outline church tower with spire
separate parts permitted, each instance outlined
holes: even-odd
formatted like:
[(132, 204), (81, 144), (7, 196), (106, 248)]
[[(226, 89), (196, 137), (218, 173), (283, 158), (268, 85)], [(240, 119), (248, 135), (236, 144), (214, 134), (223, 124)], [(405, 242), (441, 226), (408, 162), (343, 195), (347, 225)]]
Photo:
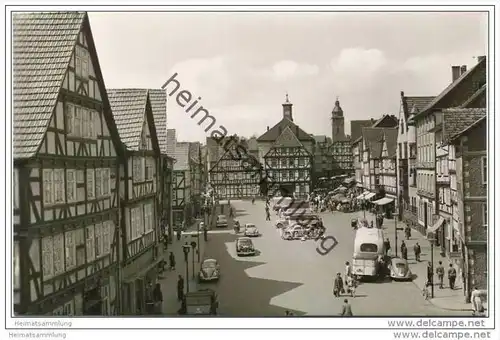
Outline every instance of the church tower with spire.
[(343, 111), (340, 105), (338, 97), (337, 96), (335, 103), (335, 105), (333, 109), (331, 114), (332, 126), (332, 142), (341, 141), (345, 140), (344, 120)]

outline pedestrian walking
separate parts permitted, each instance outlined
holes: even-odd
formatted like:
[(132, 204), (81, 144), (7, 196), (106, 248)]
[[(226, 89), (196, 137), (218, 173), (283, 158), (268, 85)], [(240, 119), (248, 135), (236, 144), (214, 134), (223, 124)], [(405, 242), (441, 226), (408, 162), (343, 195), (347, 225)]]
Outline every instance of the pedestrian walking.
[(271, 219), (269, 210), (266, 210), (266, 221), (271, 221)]
[(184, 297), (184, 279), (181, 274), (180, 276), (179, 274), (177, 284), (177, 295), (178, 301), (183, 301)]
[(408, 226), (406, 226), (405, 229), (405, 235), (407, 240), (409, 240), (411, 237), (411, 228)]
[(348, 280), (352, 275), (352, 267), (348, 261), (346, 261), (345, 264), (345, 268), (344, 281), (347, 286)]
[(391, 248), (391, 246), (389, 238), (386, 238), (385, 242), (384, 240), (384, 246), (385, 254), (387, 257)]
[(333, 293), (335, 297), (340, 297), (340, 295), (344, 293), (344, 288), (343, 281), (341, 275), (341, 273), (337, 273), (337, 274), (335, 278), (334, 283)]
[(449, 265), (448, 274), (449, 286), (451, 290), (454, 290), (455, 287), (455, 283), (457, 274), (456, 269), (452, 266), (454, 265), (450, 263)]
[(162, 310), (163, 296), (160, 283), (156, 283), (155, 288), (153, 292), (153, 298), (155, 306), (155, 314), (162, 314)]
[(349, 303), (347, 299), (344, 299), (344, 303), (342, 307), (342, 309), (340, 315), (343, 316), (353, 316), (351, 305)]
[(471, 293), (471, 303), (474, 317), (475, 316), (485, 316), (484, 314), (485, 310), (481, 296), (481, 294), (480, 289), (479, 291), (477, 287), (474, 287)]
[(438, 265), (436, 269), (436, 273), (438, 277), (439, 283), (439, 288), (442, 289), (443, 289), (444, 280), (444, 276), (445, 272), (444, 267), (442, 264), (442, 261), (439, 261)]
[(175, 254), (174, 256), (173, 252), (170, 252), (169, 257), (169, 263), (170, 267), (168, 268), (172, 271), (174, 271), (176, 267)]
[(408, 258), (408, 250), (404, 241), (404, 239), (401, 244), (401, 255), (403, 259), (407, 260)]
[(414, 245), (414, 250), (415, 258), (417, 262), (421, 262), (420, 261), (421, 248), (418, 242)]
[(373, 228), (374, 226), (373, 219), (370, 224), (370, 228)]

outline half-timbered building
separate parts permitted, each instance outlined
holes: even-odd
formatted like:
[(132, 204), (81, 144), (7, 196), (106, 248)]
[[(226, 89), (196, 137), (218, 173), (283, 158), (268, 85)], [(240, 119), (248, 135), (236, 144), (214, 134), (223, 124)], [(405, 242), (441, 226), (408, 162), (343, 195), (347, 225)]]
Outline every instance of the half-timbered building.
[(108, 95), (113, 115), (120, 137), (126, 157), (120, 166), (120, 180), (122, 255), (121, 263), (122, 291), (122, 314), (139, 315), (147, 313), (145, 299), (149, 287), (155, 283), (157, 271), (156, 266), (159, 261), (158, 254), (158, 188), (159, 184), (158, 171), (160, 156), (160, 152), (148, 89), (107, 89)]
[[(220, 140), (216, 140), (212, 138), (207, 138), (207, 143), (209, 154), (209, 179), (215, 195), (217, 199), (221, 200), (249, 198), (260, 194), (260, 173), (258, 167), (258, 162), (255, 156), (251, 154), (250, 147), (246, 139), (234, 135)], [(247, 161), (250, 159), (254, 161)]]
[[(172, 233), (172, 192), (173, 160), (172, 153), (168, 153), (167, 132), (167, 115), (166, 106), (167, 100), (165, 91), (161, 89), (150, 89), (149, 94), (154, 120), (156, 132), (160, 150), (159, 176), (159, 190), (157, 216), (159, 220), (160, 232), (161, 237), (169, 237)], [(162, 247), (160, 247), (160, 256)]]
[(312, 190), (313, 155), (314, 139), (311, 135), (307, 133), (294, 123), (292, 113), (292, 103), (290, 103), (287, 95), (285, 103), (283, 105), (283, 118), (273, 127), (267, 131), (257, 139), (259, 146), (259, 158), (264, 167), (268, 182), (268, 194), (273, 194), (287, 196), (306, 197)]
[(192, 195), (192, 178), (191, 171), (193, 167), (192, 160), (190, 160), (190, 147), (188, 142), (178, 142), (175, 144), (174, 155), (175, 161), (173, 171), (172, 205), (173, 213), (173, 226), (179, 226), (184, 223), (187, 226), (191, 224), (193, 218)]
[(398, 128), (386, 128), (383, 133), (382, 140), (381, 154), (379, 158), (380, 180), (380, 185), (384, 193), (386, 195), (373, 203), (381, 206), (383, 210), (388, 216), (395, 211), (397, 195), (397, 185), (396, 162), (397, 140)]
[(13, 15), (13, 101), (14, 207), (14, 278), (14, 311), (18, 314), (45, 315), (118, 315), (118, 261), (120, 254), (118, 250), (119, 221), (118, 176), (121, 153), (119, 138), (110, 109), (87, 14), (79, 12), (19, 13)]

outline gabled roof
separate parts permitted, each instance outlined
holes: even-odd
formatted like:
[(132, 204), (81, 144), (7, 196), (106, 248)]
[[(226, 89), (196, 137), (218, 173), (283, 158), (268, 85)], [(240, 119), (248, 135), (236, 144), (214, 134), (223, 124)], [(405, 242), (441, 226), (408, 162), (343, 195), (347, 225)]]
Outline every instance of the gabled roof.
[[(146, 118), (146, 110), (148, 98), (148, 89), (107, 89), (108, 96), (115, 121), (121, 140), (127, 149), (135, 151), (139, 148), (141, 134), (144, 122)], [(150, 131), (153, 139), (154, 131)]]
[(448, 141), (454, 136), (473, 124), (478, 120), (486, 116), (486, 109), (482, 108), (452, 108), (448, 109), (443, 109), (443, 141)]
[(16, 13), (12, 14), (13, 38), (12, 48), (13, 56), (13, 150), (14, 158), (28, 158), (34, 155), (41, 144), (47, 128), (50, 122), (59, 93), (75, 45), (86, 16), (85, 12), (34, 12), (32, 13)]
[(174, 171), (184, 171), (189, 170), (189, 152), (190, 146), (188, 142), (180, 142), (176, 144), (175, 152), (174, 153), (174, 157), (176, 161), (173, 166)]
[(472, 124), (468, 126), (461, 131), (451, 136), (450, 140), (455, 140), (463, 135), (473, 128), (479, 125), (480, 123), (485, 122), (486, 118), (486, 116), (483, 116), (477, 120)]
[(353, 142), (360, 138), (362, 135), (362, 130), (364, 127), (368, 127), (372, 126), (375, 122), (375, 120), (371, 119), (369, 120), (355, 120), (351, 121), (351, 138)]
[(316, 143), (327, 143), (327, 136), (325, 135), (314, 135), (312, 136)]
[(165, 90), (159, 89), (149, 89), (149, 94), (153, 115), (160, 151), (163, 154), (168, 154), (167, 147), (167, 110), (166, 106), (167, 98)]
[(289, 126), (287, 126), (276, 140), (273, 146), (274, 147), (300, 147), (304, 146), (302, 144), (295, 135), (292, 131)]
[(385, 128), (384, 131), (384, 140), (386, 141), (388, 156), (391, 157), (395, 156), (397, 152), (397, 146), (398, 128)]
[(385, 114), (375, 122), (371, 127), (394, 127), (398, 126), (398, 118), (393, 115)]
[(299, 141), (314, 141), (314, 139), (307, 133), (286, 117), (283, 117), (277, 124), (267, 131), (256, 140), (259, 142), (271, 142), (275, 141), (286, 127), (290, 127), (296, 136)]
[(476, 102), (476, 100), (480, 98), (482, 96), (486, 96), (487, 84), (485, 84), (480, 88), (466, 101), (461, 105), (461, 108), (471, 108), (476, 107), (478, 106)]
[(176, 130), (174, 129), (167, 129), (167, 155), (171, 156), (174, 155), (176, 146)]
[(406, 122), (407, 121), (413, 109), (415, 109), (417, 113), (418, 112), (419, 112), (429, 104), (435, 97), (436, 96), (403, 96), (403, 111)]
[(373, 127), (366, 128), (366, 127), (362, 129), (362, 137), (365, 142), (370, 154), (370, 158), (379, 158), (381, 154), (382, 143), (382, 139), (384, 135), (384, 133), (387, 128), (371, 128)]
[(472, 74), (481, 67), (484, 67), (486, 64), (486, 58), (482, 58), (480, 61), (466, 72), (464, 73), (457, 79), (449, 85), (437, 96), (425, 107), (418, 113), (415, 117), (421, 116), (433, 109), (440, 109), (439, 105), (444, 98), (449, 94), (461, 83), (466, 80), (470, 78)]

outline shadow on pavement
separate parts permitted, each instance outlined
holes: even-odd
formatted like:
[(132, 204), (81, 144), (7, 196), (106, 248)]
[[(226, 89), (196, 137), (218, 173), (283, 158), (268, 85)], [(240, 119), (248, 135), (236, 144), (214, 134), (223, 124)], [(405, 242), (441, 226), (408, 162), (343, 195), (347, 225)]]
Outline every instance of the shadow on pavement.
[[(247, 257), (240, 260), (233, 258), (228, 252), (226, 243), (231, 243), (229, 247), (234, 246), (235, 239), (239, 236), (232, 234), (214, 234), (210, 236), (209, 243), (205, 251), (205, 258), (211, 257), (218, 260), (221, 268), (221, 277), (220, 282), (201, 284), (201, 287), (205, 287), (213, 289), (219, 294), (219, 312), (220, 316), (236, 317), (277, 316), (284, 316), (287, 309), (276, 306), (270, 305), (271, 298), (303, 285), (300, 283), (280, 281), (249, 277), (244, 270), (264, 264), (263, 262), (254, 262)], [(305, 314), (304, 312), (295, 310), (288, 310), (297, 316), (301, 316)]]

